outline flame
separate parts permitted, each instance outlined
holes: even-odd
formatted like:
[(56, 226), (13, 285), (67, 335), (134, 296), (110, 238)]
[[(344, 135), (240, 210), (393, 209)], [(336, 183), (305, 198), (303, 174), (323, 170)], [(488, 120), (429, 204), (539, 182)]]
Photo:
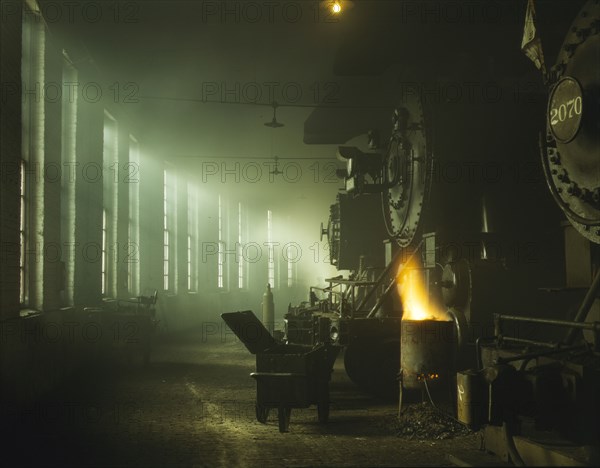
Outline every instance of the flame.
[(451, 318), (448, 313), (431, 299), (424, 284), (423, 271), (417, 260), (411, 259), (405, 263), (400, 264), (396, 278), (397, 289), (403, 306), (403, 320), (432, 320), (449, 321)]

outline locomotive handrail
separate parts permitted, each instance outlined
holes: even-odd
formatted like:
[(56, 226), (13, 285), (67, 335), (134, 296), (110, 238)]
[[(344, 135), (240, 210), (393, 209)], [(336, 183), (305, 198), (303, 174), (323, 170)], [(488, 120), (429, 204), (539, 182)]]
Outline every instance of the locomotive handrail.
[[(374, 286), (378, 285), (378, 281), (367, 281), (363, 279), (329, 278), (324, 279), (331, 285), (323, 290), (339, 295), (342, 303), (350, 302), (350, 306), (351, 312), (350, 316), (354, 319), (354, 313), (357, 309), (355, 307), (355, 290), (357, 287)], [(345, 290), (338, 292), (332, 288), (344, 285), (348, 286)], [(341, 314), (343, 315), (344, 311), (342, 306)]]
[(586, 322), (570, 321), (551, 319), (536, 318), (532, 317), (495, 314), (496, 328), (497, 332), (501, 330), (500, 323), (502, 321), (517, 321), (535, 323), (573, 328), (585, 329), (598, 331), (600, 328), (600, 322)]
[(377, 284), (377, 281), (369, 281), (355, 280), (340, 278), (342, 279), (334, 278), (328, 278), (324, 280), (327, 282), (342, 284), (346, 284), (360, 286), (366, 286), (373, 285)]
[[(521, 316), (517, 316), (494, 314), (494, 318), (495, 334), (500, 340), (511, 341), (515, 342), (519, 340), (522, 342), (529, 341), (533, 344), (540, 344), (530, 340), (526, 340), (506, 337), (503, 338), (501, 322), (506, 321), (520, 322), (535, 323), (543, 325), (556, 326), (568, 328), (572, 331), (583, 330), (590, 330), (594, 333), (596, 349), (600, 349), (600, 340), (598, 339), (600, 334), (600, 322), (597, 321), (593, 322), (567, 321), (563, 320), (549, 319)], [(565, 340), (564, 344), (571, 345), (574, 343)]]

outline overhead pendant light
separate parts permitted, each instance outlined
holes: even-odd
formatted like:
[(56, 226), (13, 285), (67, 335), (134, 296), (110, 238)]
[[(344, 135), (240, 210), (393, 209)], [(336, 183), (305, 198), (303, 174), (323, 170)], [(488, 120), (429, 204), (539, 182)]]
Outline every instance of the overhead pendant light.
[(278, 106), (277, 102), (273, 102), (273, 117), (271, 122), (264, 123), (265, 126), (273, 128), (279, 128), (284, 126), (284, 124), (278, 122), (276, 118), (276, 109)]
[(344, 11), (354, 8), (354, 0), (321, 0), (319, 5), (320, 11), (324, 12), (328, 12), (328, 14), (336, 16), (344, 13)]
[[(269, 173), (273, 175), (276, 175), (283, 174), (283, 171), (279, 170), (278, 163), (279, 159), (276, 155), (274, 158), (275, 162), (275, 166), (274, 170), (270, 171)], [(280, 125), (282, 125), (281, 123)]]

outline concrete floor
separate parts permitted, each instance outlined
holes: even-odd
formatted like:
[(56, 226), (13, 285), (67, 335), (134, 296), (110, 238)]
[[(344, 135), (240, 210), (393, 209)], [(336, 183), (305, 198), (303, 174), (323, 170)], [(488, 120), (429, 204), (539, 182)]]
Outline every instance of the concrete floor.
[(255, 420), (255, 381), (248, 376), (254, 370), (255, 358), (230, 334), (225, 341), (215, 334), (203, 340), (201, 330), (194, 330), (164, 340), (155, 347), (150, 364), (144, 367), (139, 356), (110, 362), (79, 373), (30, 410), (4, 413), (3, 460), (11, 460), (9, 466), (23, 465), (50, 466), (196, 466), (201, 467), (268, 466), (449, 466), (448, 453), (474, 453), (480, 444), (477, 434), (441, 441), (408, 441), (395, 437), (392, 427), (398, 403), (378, 401), (359, 391), (345, 376), (342, 360), (338, 358), (330, 387), (332, 403), (329, 424), (318, 424), (316, 407), (292, 411), (289, 433), (279, 434), (276, 415), (272, 413), (266, 426)]

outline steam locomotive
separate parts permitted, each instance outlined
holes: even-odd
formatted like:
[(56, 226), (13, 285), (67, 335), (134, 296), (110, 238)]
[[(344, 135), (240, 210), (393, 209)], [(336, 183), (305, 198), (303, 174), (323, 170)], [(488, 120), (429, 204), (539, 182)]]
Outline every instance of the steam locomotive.
[[(547, 76), (548, 94), (545, 131), (540, 133), (541, 164), (550, 193), (566, 217), (564, 244), (566, 272), (565, 288), (553, 292), (555, 296), (579, 288), (584, 294), (579, 296), (575, 308), (562, 310), (559, 319), (552, 319), (547, 312), (541, 315), (513, 316), (506, 314), (495, 314), (494, 339), (482, 346), (478, 373), (458, 373), (459, 381), (471, 389), (482, 384), (489, 389), (475, 398), (488, 408), (487, 415), (467, 411), (464, 421), (484, 425), (483, 444), (486, 449), (517, 465), (564, 464), (597, 464), (600, 460), (600, 404), (598, 397), (600, 390), (600, 232), (600, 67), (600, 1), (587, 1), (578, 12), (567, 33), (554, 65)], [(531, 339), (530, 333), (525, 335), (523, 325), (532, 326), (545, 331), (540, 340)], [(557, 439), (563, 447), (571, 448), (571, 456), (564, 457), (557, 448)], [(541, 433), (545, 438), (554, 437), (555, 443), (550, 445), (536, 442)], [(556, 330), (558, 334), (550, 335), (550, 329)], [(530, 450), (537, 444), (539, 450)]]
[[(551, 319), (570, 318), (582, 290), (571, 290), (556, 295), (557, 285), (565, 285), (565, 226), (561, 225), (562, 213), (588, 238), (597, 241), (598, 210), (597, 93), (597, 68), (591, 66), (595, 46), (574, 44), (597, 41), (596, 3), (589, 2), (588, 26), (572, 31), (558, 55), (557, 64), (543, 81), (540, 74), (534, 87), (515, 86), (513, 79), (531, 65), (525, 58), (510, 70), (473, 74), (473, 67), (466, 67), (458, 82), (490, 83), (495, 92), (468, 98), (452, 99), (433, 92), (435, 81), (402, 69), (395, 88), (386, 90), (396, 104), (388, 113), (388, 127), (369, 128), (338, 147), (338, 158), (346, 164), (346, 175), (326, 226), (321, 226), (321, 236), (327, 236), (332, 264), (350, 274), (330, 279), (326, 288), (311, 288), (309, 301), (288, 309), (285, 335), (290, 343), (333, 343), (345, 348), (344, 361), (349, 378), (368, 390), (386, 396), (397, 392), (400, 361), (401, 320), (405, 310), (397, 294), (399, 271), (420, 278), (430, 303), (445, 310), (453, 324), (458, 345), (457, 368), (474, 367), (480, 340), (494, 335), (497, 315), (536, 316)], [(525, 330), (530, 340), (560, 340), (560, 330), (539, 330), (533, 325)], [(538, 136), (542, 130), (547, 106), (550, 117), (545, 139), (543, 165), (540, 161)], [(505, 53), (506, 43), (486, 43), (491, 52)], [(471, 42), (454, 45), (468, 50)], [(388, 145), (380, 145), (378, 136), (383, 135)], [(555, 22), (560, 18), (555, 14), (546, 14)], [(547, 87), (552, 91), (547, 105)], [(550, 184), (552, 197), (544, 185)]]
[[(575, 19), (561, 30), (567, 30), (550, 71), (545, 70), (542, 48), (533, 29), (533, 1), (528, 4), (530, 55), (539, 69), (539, 93), (520, 93), (518, 99), (430, 101), (424, 93), (404, 90), (395, 97), (391, 128), (384, 148), (377, 143), (377, 128), (365, 133), (364, 143), (356, 137), (338, 148), (338, 157), (347, 163), (343, 186), (320, 233), (328, 238), (332, 264), (350, 274), (328, 279), (329, 287), (310, 289), (310, 300), (287, 311), (287, 335), (289, 342), (332, 343), (345, 348), (345, 367), (350, 378), (368, 390), (389, 395), (404, 387), (427, 389), (445, 381), (454, 385), (457, 419), (474, 428), (482, 428), (483, 448), (516, 465), (597, 465), (600, 459), (600, 224), (600, 1), (562, 2), (576, 9), (572, 15), (545, 12), (554, 22)], [(424, 317), (413, 317), (413, 298), (395, 294), (422, 289)], [(499, 79), (500, 96), (513, 96), (505, 76)], [(546, 45), (558, 40), (556, 35), (540, 34)], [(432, 311), (446, 314), (441, 320)], [(541, 11), (552, 3), (540, 3)]]

